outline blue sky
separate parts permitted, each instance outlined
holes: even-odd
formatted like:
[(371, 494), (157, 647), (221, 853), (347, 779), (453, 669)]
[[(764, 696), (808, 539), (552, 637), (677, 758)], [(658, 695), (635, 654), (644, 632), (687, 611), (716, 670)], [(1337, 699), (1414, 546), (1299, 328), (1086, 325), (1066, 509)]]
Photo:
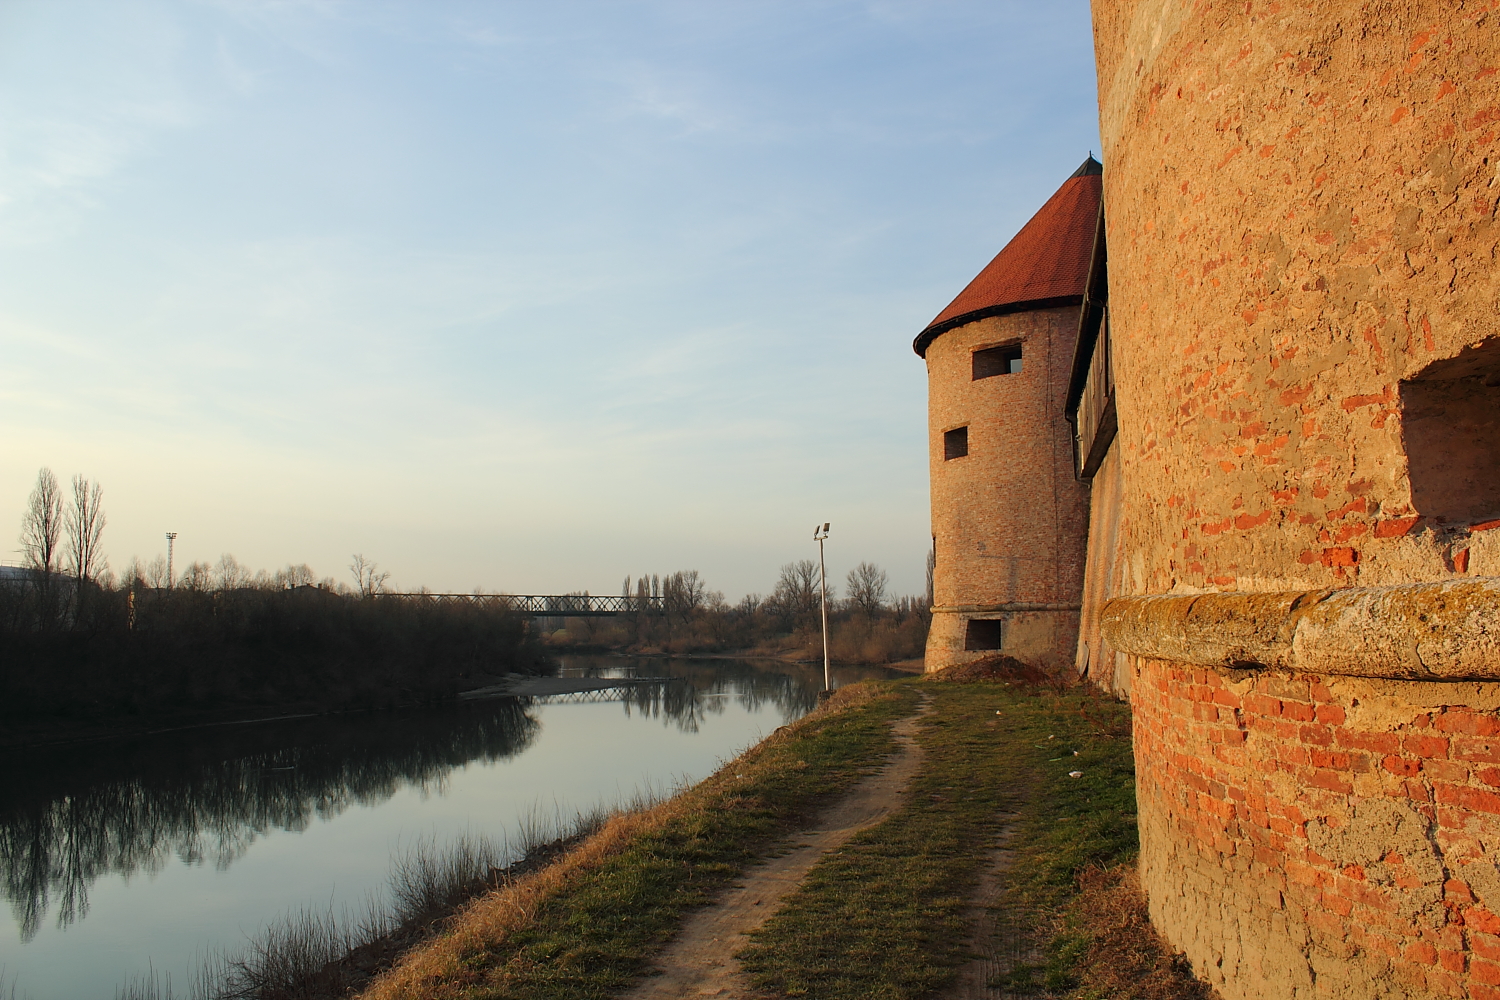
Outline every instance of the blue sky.
[(308, 562), (322, 575), (344, 576), (353, 551), (377, 560), (402, 588), (617, 592), (623, 575), (696, 568), (730, 597), (769, 590), (782, 562), (816, 555), (811, 526), (831, 520), (830, 576), (866, 559), (886, 567), (898, 592), (920, 592), (928, 532), (924, 369), (909, 343), (1099, 143), (1087, 2), (746, 3), (106, 2), (0, 0), (0, 531), (8, 515), (16, 530), (38, 466), (104, 483), (111, 564), (161, 553), (164, 530), (178, 530), (178, 565), (230, 552), (254, 568)]

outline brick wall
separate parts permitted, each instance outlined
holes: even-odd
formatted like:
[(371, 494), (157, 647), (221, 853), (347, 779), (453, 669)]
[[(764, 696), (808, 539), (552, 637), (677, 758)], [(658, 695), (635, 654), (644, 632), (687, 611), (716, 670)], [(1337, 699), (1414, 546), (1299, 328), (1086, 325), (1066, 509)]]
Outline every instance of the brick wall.
[[(1500, 572), (1500, 144), (1500, 6), (1491, 0), (1248, 0), (1094, 0), (1109, 263), (1109, 302), (1119, 414), (1118, 551), (1111, 580), (1088, 582), (1122, 595), (1297, 592), (1444, 581)], [(1155, 923), (1228, 998), (1500, 996), (1500, 685), (1242, 673), (1139, 659), (1132, 666), (1144, 881)], [(1423, 662), (1436, 675), (1452, 665)]]
[(1500, 684), (1411, 682), (1225, 672), (1141, 659), (1133, 683), (1139, 792), (1144, 835), (1143, 874), (1151, 888), (1152, 919), (1226, 997), (1467, 997), (1500, 1000), (1500, 873), (1493, 862), (1500, 837)]

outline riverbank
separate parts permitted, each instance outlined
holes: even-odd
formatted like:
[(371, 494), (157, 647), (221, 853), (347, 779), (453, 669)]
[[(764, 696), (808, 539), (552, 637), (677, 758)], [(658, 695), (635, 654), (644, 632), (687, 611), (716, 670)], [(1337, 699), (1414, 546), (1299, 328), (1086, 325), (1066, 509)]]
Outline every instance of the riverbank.
[(1128, 708), (1083, 689), (1059, 689), (1019, 682), (957, 683), (912, 679), (844, 688), (819, 710), (772, 735), (706, 780), (652, 809), (617, 817), (545, 868), (497, 887), (460, 909), (431, 940), (412, 950), (362, 994), (366, 999), (583, 997), (620, 994), (649, 976), (666, 947), (760, 862), (787, 853), (825, 808), (884, 766), (898, 748), (891, 727), (928, 701), (932, 710), (913, 727), (923, 757), (900, 809), (818, 860), (741, 950), (742, 974), (767, 995), (914, 997), (975, 976), (974, 954), (991, 956), (980, 981), (1053, 996), (1209, 997), (1155, 941), (1129, 873), (1136, 845)]

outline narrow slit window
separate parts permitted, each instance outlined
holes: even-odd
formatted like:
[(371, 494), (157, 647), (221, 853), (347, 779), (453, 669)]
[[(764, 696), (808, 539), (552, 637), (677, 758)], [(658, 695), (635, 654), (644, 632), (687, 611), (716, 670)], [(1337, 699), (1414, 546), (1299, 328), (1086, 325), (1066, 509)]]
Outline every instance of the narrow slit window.
[(1003, 346), (974, 351), (972, 355), (972, 379), (977, 380), (999, 375), (1022, 373), (1022, 346), (1017, 344)]
[(1003, 621), (999, 619), (972, 619), (966, 622), (965, 651), (998, 650), (1002, 648), (1003, 636)]
[(968, 455), (968, 427), (964, 426), (944, 432), (944, 455), (945, 461), (963, 457)]

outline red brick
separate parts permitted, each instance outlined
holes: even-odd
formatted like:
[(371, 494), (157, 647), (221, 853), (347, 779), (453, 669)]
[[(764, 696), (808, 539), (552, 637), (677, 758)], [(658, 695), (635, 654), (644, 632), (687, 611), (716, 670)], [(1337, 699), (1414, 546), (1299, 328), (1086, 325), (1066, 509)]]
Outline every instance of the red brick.
[[(1334, 771), (1326, 770), (1317, 770), (1310, 777), (1307, 783), (1312, 786), (1329, 790), (1342, 794), (1352, 794), (1353, 790), (1352, 784), (1347, 777)], [(1496, 796), (1497, 804), (1495, 811), (1500, 812), (1500, 796)]]
[(1406, 752), (1418, 757), (1427, 758), (1447, 758), (1449, 747), (1449, 740), (1444, 738), (1418, 735), (1408, 735), (1401, 742)]
[(1396, 734), (1380, 733), (1367, 733), (1338, 729), (1334, 731), (1336, 741), (1340, 746), (1380, 753), (1396, 753), (1399, 749), (1399, 738)]
[(1317, 721), (1330, 725), (1343, 725), (1346, 720), (1345, 710), (1339, 705), (1319, 705), (1316, 710)]
[(1285, 718), (1299, 722), (1312, 722), (1315, 717), (1315, 708), (1311, 705), (1297, 702), (1283, 701), (1281, 705), (1281, 715)]
[(1469, 770), (1466, 765), (1443, 760), (1425, 760), (1422, 766), (1423, 773), (1433, 780), (1445, 781), (1457, 783), (1466, 783), (1469, 779)]
[(1421, 762), (1389, 755), (1381, 762), (1384, 769), (1398, 775), (1405, 777), (1413, 776), (1419, 773), (1421, 769)]
[(1351, 757), (1345, 753), (1335, 752), (1313, 749), (1309, 754), (1311, 764), (1316, 767), (1331, 768), (1342, 770), (1349, 770), (1351, 763)]
[(1488, 909), (1481, 906), (1462, 908), (1462, 918), (1466, 926), (1472, 930), (1476, 930), (1491, 934), (1500, 935), (1500, 918)]
[(1469, 964), (1469, 975), (1473, 981), (1493, 986), (1500, 985), (1500, 964), (1479, 958), (1473, 958)]
[(1500, 960), (1500, 936), (1476, 931), (1471, 931), (1468, 937), (1469, 946), (1475, 955), (1489, 960)]
[(1445, 898), (1465, 902), (1474, 902), (1475, 898), (1466, 883), (1460, 879), (1450, 878), (1444, 884)]
[(1461, 709), (1449, 709), (1436, 718), (1436, 728), (1443, 732), (1460, 733), (1472, 736), (1491, 736), (1500, 735), (1500, 719), (1492, 714), (1481, 714)]
[(1436, 965), (1438, 958), (1437, 949), (1430, 943), (1423, 941), (1419, 941), (1405, 947), (1404, 956), (1408, 961), (1424, 965)]
[(1445, 804), (1458, 805), (1470, 810), (1495, 814), (1500, 814), (1500, 794), (1479, 789), (1442, 783), (1436, 783), (1434, 789), (1438, 801)]
[(1454, 759), (1485, 763), (1500, 764), (1500, 742), (1488, 739), (1457, 736), (1452, 739), (1450, 747), (1450, 756)]

